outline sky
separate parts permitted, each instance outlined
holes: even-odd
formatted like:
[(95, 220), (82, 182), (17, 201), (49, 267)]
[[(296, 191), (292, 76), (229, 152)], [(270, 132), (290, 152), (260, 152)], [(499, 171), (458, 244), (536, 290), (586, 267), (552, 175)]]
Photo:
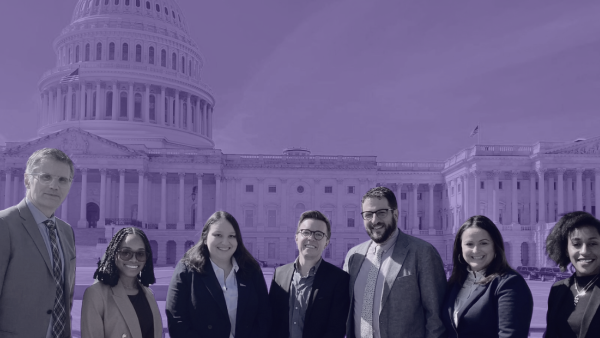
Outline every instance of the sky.
[[(477, 137), (469, 137), (475, 126), (480, 125), (480, 144), (532, 144), (538, 141), (563, 141), (600, 136), (600, 1), (531, 0), (487, 1), (475, 0), (443, 1), (401, 0), (394, 1), (328, 0), (283, 1), (277, 0), (177, 0), (187, 21), (190, 36), (196, 41), (204, 58), (202, 81), (211, 87), (216, 100), (213, 133), (216, 147), (227, 154), (280, 154), (284, 148), (292, 146), (306, 147), (318, 155), (376, 155), (379, 161), (443, 161), (477, 141)], [(10, 141), (25, 141), (36, 137), (39, 108), (38, 82), (44, 72), (56, 65), (51, 43), (69, 23), (77, 0), (4, 1), (0, 22), (0, 137)]]

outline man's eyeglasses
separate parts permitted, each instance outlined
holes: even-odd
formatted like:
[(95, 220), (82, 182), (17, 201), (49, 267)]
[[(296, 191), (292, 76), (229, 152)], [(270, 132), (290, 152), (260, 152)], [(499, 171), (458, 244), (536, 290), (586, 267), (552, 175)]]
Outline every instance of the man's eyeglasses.
[(130, 260), (133, 256), (135, 254), (137, 261), (141, 262), (145, 262), (147, 258), (147, 253), (144, 251), (140, 251), (134, 252), (130, 250), (120, 250), (118, 251), (117, 252), (118, 256), (121, 260), (126, 261)]
[(361, 212), (361, 214), (364, 220), (371, 220), (374, 214), (376, 214), (379, 219), (384, 218), (389, 214), (387, 213), (396, 209), (378, 209), (380, 210), (373, 211), (369, 211)]
[(59, 176), (52, 175), (47, 173), (26, 173), (27, 175), (36, 176), (41, 183), (45, 185), (49, 185), (53, 181), (53, 177), (57, 179), (59, 185), (64, 186), (65, 186), (69, 185), (72, 181), (72, 179), (70, 178)]
[(324, 238), (322, 237), (327, 237), (326, 234), (320, 231), (313, 231), (306, 229), (301, 229), (303, 230), (299, 230), (297, 233), (301, 234), (303, 237), (308, 239), (309, 238), (312, 236), (313, 236), (315, 240), (319, 241)]

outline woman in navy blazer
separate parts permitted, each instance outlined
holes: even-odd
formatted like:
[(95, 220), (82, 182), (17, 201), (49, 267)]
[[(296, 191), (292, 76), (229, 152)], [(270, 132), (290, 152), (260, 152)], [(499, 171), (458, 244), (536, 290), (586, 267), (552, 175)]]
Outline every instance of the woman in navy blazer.
[(505, 255), (502, 235), (493, 222), (484, 216), (473, 216), (462, 225), (455, 238), (453, 254), (453, 271), (448, 283), (448, 289), (442, 310), (442, 319), (450, 337), (508, 337), (515, 338), (528, 336), (533, 309), (533, 300), (531, 292), (524, 279), (508, 265)]
[(190, 338), (194, 337), (211, 338), (255, 338), (268, 337), (271, 314), (266, 283), (259, 265), (244, 246), (238, 223), (232, 215), (224, 211), (217, 211), (205, 223), (199, 242), (189, 250), (175, 268), (168, 291), (165, 308), (170, 336), (174, 338)]

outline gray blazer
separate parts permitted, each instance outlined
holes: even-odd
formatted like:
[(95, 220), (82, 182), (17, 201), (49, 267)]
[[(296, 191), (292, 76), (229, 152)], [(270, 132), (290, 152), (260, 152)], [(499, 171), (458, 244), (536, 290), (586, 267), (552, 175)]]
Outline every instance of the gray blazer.
[[(53, 278), (51, 258), (38, 227), (24, 199), (17, 205), (0, 211), (0, 337), (15, 338), (45, 337), (51, 316), (56, 292), (56, 286)], [(72, 228), (62, 220), (56, 218), (56, 224), (64, 258), (64, 302), (68, 318), (65, 330), (66, 336), (71, 337), (71, 327), (70, 314), (72, 305), (75, 280), (75, 269), (76, 261), (74, 235)]]
[[(430, 243), (409, 235), (405, 234), (398, 229), (399, 232), (391, 258), (390, 269), (387, 273), (382, 296), (380, 318), (380, 332), (381, 338), (403, 337), (420, 338), (436, 338), (447, 336), (440, 316), (446, 289), (446, 279), (441, 258), (437, 251)], [(354, 284), (369, 247), (372, 241), (370, 240), (350, 249), (345, 259), (344, 268), (350, 275), (350, 289), (351, 307), (348, 318), (346, 337), (351, 338), (357, 337), (354, 331)]]

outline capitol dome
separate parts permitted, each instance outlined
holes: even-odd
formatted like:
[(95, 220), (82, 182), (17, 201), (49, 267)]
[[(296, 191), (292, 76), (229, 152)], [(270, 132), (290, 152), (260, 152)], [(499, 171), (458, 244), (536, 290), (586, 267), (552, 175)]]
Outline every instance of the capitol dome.
[(61, 33), (53, 44), (56, 57), (56, 66), (45, 73), (39, 83), (42, 100), (41, 124), (37, 134), (42, 136), (71, 127), (78, 127), (121, 144), (143, 145), (148, 148), (171, 148), (178, 147), (213, 148), (212, 129), (214, 98), (209, 87), (201, 82), (201, 72), (204, 62), (196, 43), (189, 36), (185, 17), (182, 10), (174, 0), (79, 0), (74, 10), (71, 22)]

